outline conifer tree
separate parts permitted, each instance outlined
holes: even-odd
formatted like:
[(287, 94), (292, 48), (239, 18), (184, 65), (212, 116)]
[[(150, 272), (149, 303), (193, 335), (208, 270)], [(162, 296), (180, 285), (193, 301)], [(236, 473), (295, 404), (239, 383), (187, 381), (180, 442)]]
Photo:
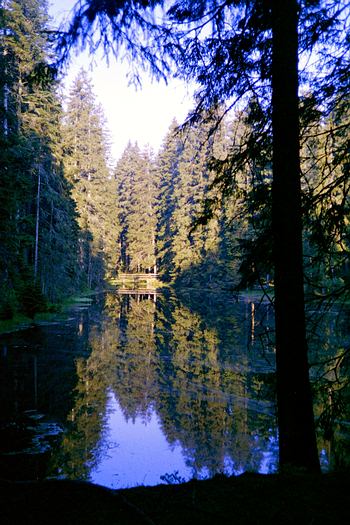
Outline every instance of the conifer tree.
[(224, 154), (226, 138), (223, 125), (212, 138), (208, 141), (208, 126), (199, 124), (190, 126), (181, 131), (172, 122), (156, 162), (156, 175), (158, 182), (158, 241), (157, 246), (160, 270), (166, 280), (175, 280), (177, 284), (197, 286), (221, 284), (230, 280), (232, 284), (234, 277), (228, 251), (232, 227), (224, 228), (229, 215), (223, 210), (217, 212), (211, 223), (194, 228), (203, 204), (212, 192), (210, 188), (213, 176), (208, 163), (214, 154), (217, 158)]
[(157, 208), (157, 257), (159, 269), (162, 279), (169, 281), (175, 270), (174, 261), (174, 253), (172, 248), (172, 244), (176, 231), (176, 226), (174, 218), (174, 213), (177, 205), (176, 200), (175, 190), (179, 183), (179, 163), (184, 146), (181, 133), (177, 130), (178, 125), (175, 119), (171, 124), (155, 161), (155, 174), (158, 189), (157, 196), (158, 205)]
[(0, 82), (1, 104), (0, 118), (1, 164), (2, 171), (1, 184), (1, 247), (0, 260), (2, 289), (7, 291), (1, 294), (9, 314), (22, 305), (28, 296), (38, 296), (38, 308), (45, 304), (40, 296), (43, 292), (50, 300), (56, 300), (76, 287), (76, 256), (77, 228), (74, 206), (60, 166), (60, 135), (59, 128), (60, 110), (55, 83), (47, 68), (50, 51), (46, 31), (48, 22), (46, 2), (41, 0), (10, 0), (3, 5), (0, 13), (2, 28), (0, 58), (1, 77)]
[(108, 144), (101, 107), (96, 102), (91, 82), (85, 71), (81, 70), (75, 80), (71, 89), (64, 121), (64, 165), (66, 175), (72, 186), (72, 194), (77, 207), (81, 232), (79, 240), (79, 264), (87, 286), (92, 287), (102, 284), (105, 275), (111, 276), (115, 272), (117, 247), (118, 227), (116, 216), (115, 183), (109, 171), (108, 164)]
[(133, 273), (138, 273), (142, 272), (157, 273), (155, 249), (156, 237), (156, 209), (155, 205), (156, 189), (151, 157), (147, 150), (141, 151), (137, 144), (129, 143), (126, 148), (116, 166), (114, 175), (117, 183), (117, 192), (119, 204), (119, 218), (121, 226), (120, 241), (120, 257), (121, 269)]

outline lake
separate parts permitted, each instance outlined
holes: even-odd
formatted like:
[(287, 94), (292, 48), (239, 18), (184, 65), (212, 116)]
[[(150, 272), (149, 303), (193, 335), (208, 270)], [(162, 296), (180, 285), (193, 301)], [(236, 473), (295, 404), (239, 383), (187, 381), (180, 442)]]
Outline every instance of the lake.
[[(248, 471), (271, 473), (276, 471), (278, 460), (278, 438), (276, 418), (273, 329), (273, 310), (269, 302), (253, 298), (238, 298), (231, 294), (187, 291), (177, 295), (173, 293), (109, 293), (96, 295), (91, 305), (78, 304), (61, 320), (0, 336), (0, 385), (1, 393), (0, 434), (0, 477), (15, 480), (54, 478), (87, 480), (109, 487), (117, 488), (178, 482), (194, 478), (203, 479), (219, 473), (238, 474)], [(344, 381), (346, 358), (342, 359), (336, 370), (326, 370), (321, 358), (325, 351), (337, 357), (349, 340), (347, 320), (332, 312), (326, 315), (312, 342), (312, 359), (318, 364), (313, 373), (321, 377), (316, 397), (315, 414), (322, 423), (318, 441), (323, 470), (349, 467), (350, 441), (348, 390)], [(337, 374), (341, 388), (331, 388), (331, 380)]]

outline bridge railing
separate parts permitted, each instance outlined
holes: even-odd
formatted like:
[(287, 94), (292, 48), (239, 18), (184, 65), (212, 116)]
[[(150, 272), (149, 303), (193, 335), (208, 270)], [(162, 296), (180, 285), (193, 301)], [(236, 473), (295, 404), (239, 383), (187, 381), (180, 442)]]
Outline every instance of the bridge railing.
[(153, 279), (157, 278), (157, 274), (151, 273), (119, 273), (118, 275), (118, 279), (121, 280), (132, 280)]

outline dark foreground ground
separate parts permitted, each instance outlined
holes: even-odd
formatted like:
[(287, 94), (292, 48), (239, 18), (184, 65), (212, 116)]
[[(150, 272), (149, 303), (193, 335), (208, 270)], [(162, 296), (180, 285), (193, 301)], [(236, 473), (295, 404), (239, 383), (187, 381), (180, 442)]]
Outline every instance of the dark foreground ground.
[(125, 490), (114, 491), (86, 483), (63, 481), (52, 481), (33, 483), (18, 483), (0, 482), (0, 523), (4, 525), (79, 524), (122, 524), (186, 525), (205, 524), (252, 524), (261, 525), (284, 524), (308, 525), (325, 524), (350, 524), (350, 474), (311, 476), (296, 475), (289, 476), (245, 474), (237, 477), (227, 478), (219, 476), (211, 480), (190, 482), (178, 485), (163, 485), (155, 487), (141, 487)]

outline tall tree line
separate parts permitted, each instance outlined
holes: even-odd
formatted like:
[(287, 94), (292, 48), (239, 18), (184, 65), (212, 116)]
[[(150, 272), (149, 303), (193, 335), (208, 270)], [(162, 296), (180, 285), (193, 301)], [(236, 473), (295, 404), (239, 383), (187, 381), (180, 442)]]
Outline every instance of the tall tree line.
[[(253, 97), (246, 110), (227, 115), (217, 132), (208, 140), (211, 123), (203, 122), (181, 128), (175, 120), (171, 124), (158, 153), (154, 155), (134, 144), (129, 143), (118, 162), (114, 174), (117, 185), (118, 216), (121, 225), (118, 250), (119, 270), (133, 272), (154, 271), (155, 265), (161, 280), (183, 286), (208, 286), (249, 288), (253, 286), (273, 284), (273, 269), (271, 235), (271, 194), (272, 172), (271, 144), (269, 138), (263, 141), (255, 121), (261, 110)], [(348, 186), (344, 173), (345, 167), (343, 145), (334, 163), (330, 164), (336, 146), (343, 138), (343, 124), (347, 117), (346, 111), (335, 127), (333, 117), (313, 124), (313, 130), (303, 130), (301, 157), (303, 199), (308, 210), (304, 225), (304, 258), (305, 288), (308, 300), (315, 301), (323, 295), (327, 296), (340, 294), (348, 287), (349, 271), (347, 262), (348, 244), (347, 200)], [(216, 191), (215, 181), (226, 169), (230, 169), (236, 161), (235, 184), (222, 182), (221, 192)], [(332, 142), (326, 138), (331, 125), (334, 129)], [(309, 206), (314, 194), (318, 202), (316, 207)], [(339, 223), (340, 213), (344, 216)]]
[[(52, 59), (47, 2), (43, 0), (9, 0), (0, 4), (0, 170), (0, 314), (2, 318), (10, 318), (19, 310), (31, 316), (48, 307), (48, 302), (56, 302), (86, 286), (95, 286), (113, 268), (114, 244), (108, 233), (107, 222), (112, 219), (115, 193), (107, 167), (106, 140), (103, 134), (104, 123), (90, 92), (90, 100), (85, 102), (85, 113), (91, 112), (90, 142), (84, 141), (87, 148), (86, 155), (98, 174), (90, 177), (89, 188), (82, 188), (83, 183), (78, 171), (72, 173), (72, 166), (84, 160), (76, 137), (76, 149), (72, 150), (70, 120), (78, 115), (71, 98), (67, 115), (62, 111), (60, 86), (48, 64)], [(86, 190), (95, 199), (92, 210), (84, 212), (80, 195)], [(85, 89), (91, 91), (88, 80), (84, 77)], [(102, 211), (102, 203), (110, 206), (107, 211)], [(99, 208), (100, 216), (96, 217), (95, 208)], [(99, 227), (90, 219), (93, 215)], [(84, 242), (84, 236), (92, 239)], [(89, 200), (84, 196), (86, 207)], [(82, 117), (81, 126), (85, 125)]]
[(133, 273), (147, 272), (158, 273), (161, 280), (182, 286), (221, 285), (233, 286), (237, 264), (233, 261), (232, 254), (238, 226), (231, 221), (228, 213), (224, 210), (220, 210), (209, 224), (195, 228), (195, 224), (200, 214), (204, 198), (210, 193), (210, 185), (213, 179), (213, 174), (208, 167), (209, 159), (214, 155), (223, 155), (228, 138), (223, 131), (211, 140), (207, 140), (208, 126), (192, 126), (186, 130), (181, 131), (175, 120), (170, 126), (160, 150), (156, 155), (152, 155), (147, 149), (143, 151), (137, 144), (129, 143), (117, 163), (114, 174), (117, 184), (118, 215), (121, 228), (119, 240), (119, 269)]
[[(50, 51), (46, 31), (48, 24), (46, 2), (39, 0), (22, 1), (16, 0), (1, 3), (1, 47), (0, 56), (1, 78), (1, 127), (0, 131), (1, 151), (1, 249), (0, 253), (1, 297), (2, 316), (11, 316), (17, 307), (22, 307), (31, 315), (36, 308), (44, 307), (44, 296), (53, 301), (62, 295), (63, 291), (74, 290), (77, 279), (76, 254), (77, 246), (77, 228), (75, 207), (70, 195), (70, 189), (62, 171), (62, 148), (60, 130), (61, 109), (57, 92), (57, 85), (46, 67)], [(60, 274), (60, 280), (51, 277)]]

